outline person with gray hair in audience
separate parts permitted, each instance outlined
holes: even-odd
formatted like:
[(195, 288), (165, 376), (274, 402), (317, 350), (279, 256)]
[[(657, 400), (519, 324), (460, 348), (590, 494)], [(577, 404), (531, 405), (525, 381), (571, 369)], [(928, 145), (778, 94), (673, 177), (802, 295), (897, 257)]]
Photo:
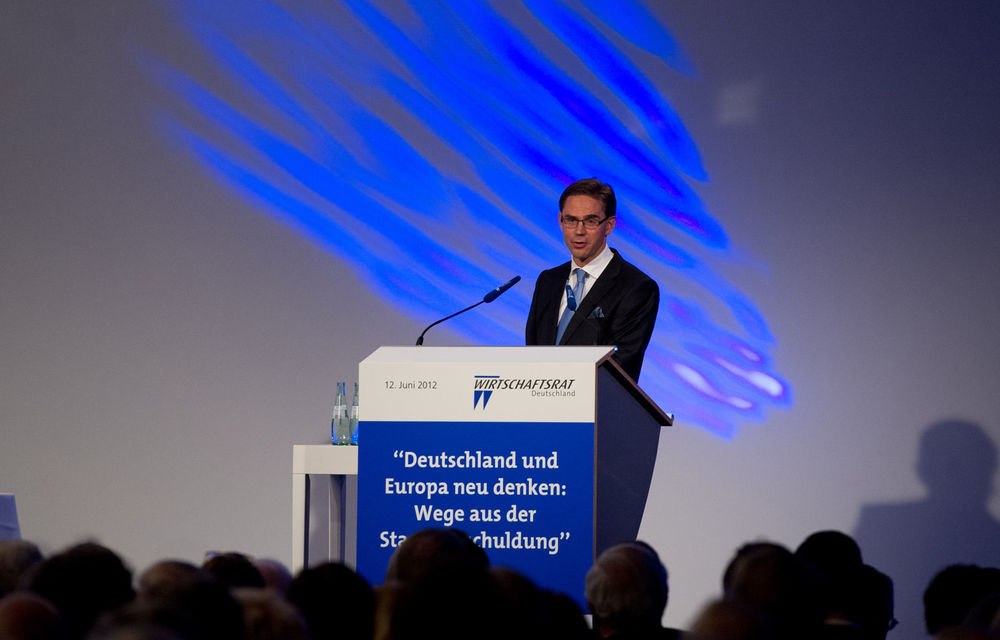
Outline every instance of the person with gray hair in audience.
[(593, 618), (593, 627), (600, 637), (624, 640), (642, 639), (671, 640), (682, 637), (680, 630), (665, 628), (660, 624), (669, 596), (667, 572), (655, 551), (648, 544), (641, 542), (627, 542), (613, 546), (601, 553), (585, 577), (585, 596)]

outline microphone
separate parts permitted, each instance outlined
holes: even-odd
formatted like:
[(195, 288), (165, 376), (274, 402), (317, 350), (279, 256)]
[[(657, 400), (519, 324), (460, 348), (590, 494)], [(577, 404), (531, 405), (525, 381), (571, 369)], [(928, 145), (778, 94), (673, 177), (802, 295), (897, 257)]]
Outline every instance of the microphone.
[(517, 275), (506, 283), (487, 293), (483, 298), (483, 302), (490, 303), (521, 280), (521, 276)]
[(481, 304), (491, 302), (520, 281), (521, 277), (519, 274), (506, 283), (487, 293), (482, 300), (462, 310), (441, 319), (427, 326), (421, 333), (416, 342), (416, 346), (423, 346), (424, 335), (430, 328), (449, 319), (472, 309)]

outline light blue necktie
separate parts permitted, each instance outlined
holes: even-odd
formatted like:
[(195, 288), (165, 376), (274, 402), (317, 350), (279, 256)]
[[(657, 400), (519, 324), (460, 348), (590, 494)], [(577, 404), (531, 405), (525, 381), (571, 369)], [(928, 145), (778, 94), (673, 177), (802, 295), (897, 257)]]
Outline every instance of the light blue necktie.
[(578, 301), (582, 299), (585, 280), (587, 276), (587, 272), (580, 268), (576, 268), (575, 273), (577, 278), (575, 287), (571, 288), (567, 283), (566, 288), (567, 306), (559, 321), (555, 343), (558, 345), (578, 305)]

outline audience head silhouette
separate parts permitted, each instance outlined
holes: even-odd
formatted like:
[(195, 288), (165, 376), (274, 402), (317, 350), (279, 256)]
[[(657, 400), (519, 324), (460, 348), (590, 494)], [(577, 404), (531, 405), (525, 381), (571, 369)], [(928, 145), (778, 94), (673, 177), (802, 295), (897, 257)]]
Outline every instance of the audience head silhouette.
[(395, 580), (411, 584), (433, 572), (449, 571), (458, 572), (476, 572), (485, 571), (490, 564), (485, 552), (465, 533), (457, 529), (428, 528), (417, 532), (407, 537), (399, 546), (390, 558), (386, 575), (386, 581)]
[(234, 552), (227, 552), (213, 555), (205, 560), (203, 568), (224, 584), (231, 588), (246, 587), (262, 588), (266, 586), (262, 575), (247, 555)]
[[(301, 570), (284, 589), (289, 572), (277, 561), (261, 563), (272, 579), (266, 582), (250, 557), (239, 553), (219, 554), (199, 566), (183, 560), (163, 560), (148, 567), (137, 579), (138, 593), (132, 591), (130, 571), (113, 551), (94, 543), (80, 544), (42, 560), (34, 545), (0, 546), (0, 568), (15, 567), (9, 574), (22, 574), (19, 590), (0, 597), (0, 640), (464, 640), (469, 637), (485, 640), (678, 640), (885, 640), (895, 624), (893, 579), (866, 563), (856, 540), (837, 530), (822, 530), (809, 535), (794, 552), (773, 542), (748, 542), (739, 548), (724, 569), (722, 598), (709, 603), (684, 631), (662, 627), (669, 597), (668, 574), (656, 551), (643, 541), (624, 542), (601, 552), (579, 585), (594, 619), (590, 628), (578, 603), (570, 594), (549, 591), (514, 569), (490, 566), (489, 557), (466, 533), (456, 529), (426, 529), (405, 537), (388, 563), (385, 582), (374, 589), (357, 573), (346, 565), (329, 562)], [(962, 564), (947, 567), (931, 580), (925, 592), (926, 627), (935, 640), (1000, 640), (1000, 569)]]
[(55, 606), (37, 594), (22, 591), (10, 594), (0, 599), (0, 637), (4, 640), (62, 640), (65, 636), (65, 630), (62, 618)]
[[(363, 578), (350, 568), (340, 563), (326, 563), (303, 570), (294, 577), (288, 589), (288, 600), (301, 611), (312, 638), (339, 638), (343, 640), (367, 640), (372, 637), (375, 611), (375, 598), (372, 588)], [(331, 615), (331, 611), (336, 611), (338, 615)]]
[(0, 597), (12, 592), (17, 588), (23, 577), (32, 566), (42, 560), (42, 555), (36, 544), (22, 540), (0, 540)]
[(772, 640), (776, 636), (763, 617), (751, 609), (733, 600), (719, 599), (708, 604), (695, 619), (686, 637), (692, 640)]
[(28, 589), (49, 601), (58, 609), (66, 622), (69, 639), (73, 640), (84, 637), (100, 614), (119, 608), (133, 599), (132, 576), (131, 572), (115, 552), (98, 544), (89, 542), (74, 546), (62, 552), (45, 559), (33, 567), (26, 578)]
[(767, 620), (781, 638), (795, 639), (814, 636), (818, 633), (823, 621), (823, 603), (819, 583), (803, 562), (785, 547), (773, 543), (757, 542), (745, 545), (739, 549), (727, 567), (723, 579), (725, 599), (741, 604)]
[(1000, 594), (1000, 568), (986, 568), (969, 564), (954, 564), (943, 569), (934, 576), (928, 585), (923, 597), (926, 629), (929, 634), (934, 635), (948, 628), (962, 626), (967, 618), (980, 603), (995, 594)]
[(667, 571), (656, 553), (649, 545), (639, 542), (625, 542), (603, 551), (585, 577), (585, 596), (592, 615), (594, 629), (603, 638), (618, 636), (635, 636), (651, 633), (661, 628), (661, 622), (668, 600), (668, 590)]

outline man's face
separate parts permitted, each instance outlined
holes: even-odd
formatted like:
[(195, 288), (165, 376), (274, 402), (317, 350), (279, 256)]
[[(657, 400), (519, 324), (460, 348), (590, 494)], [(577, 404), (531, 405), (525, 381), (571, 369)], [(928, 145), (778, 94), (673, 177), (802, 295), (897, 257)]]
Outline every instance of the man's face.
[(586, 195), (571, 195), (565, 200), (563, 209), (560, 213), (560, 221), (565, 243), (569, 249), (577, 266), (585, 266), (604, 250), (606, 243), (606, 238), (614, 228), (615, 217), (608, 218), (593, 229), (589, 229), (581, 222), (568, 226), (562, 224), (562, 220), (573, 219), (580, 221), (587, 220), (601, 220), (605, 218), (603, 204), (598, 200)]

